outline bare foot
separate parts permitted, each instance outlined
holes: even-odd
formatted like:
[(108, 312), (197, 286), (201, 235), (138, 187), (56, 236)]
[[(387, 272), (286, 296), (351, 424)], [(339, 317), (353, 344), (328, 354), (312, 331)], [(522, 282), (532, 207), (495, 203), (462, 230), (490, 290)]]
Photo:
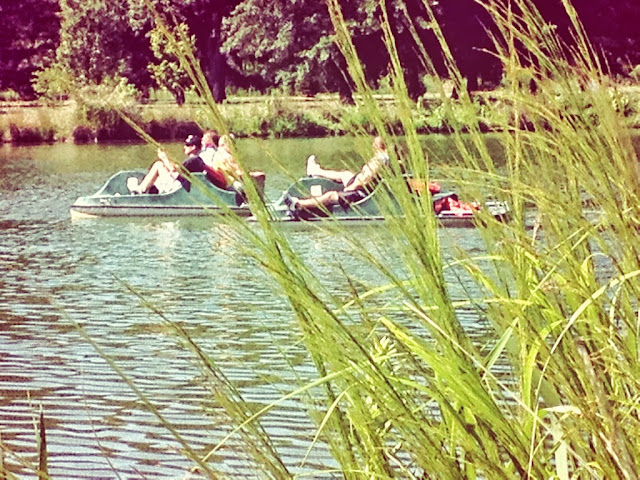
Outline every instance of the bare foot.
[(140, 192), (140, 187), (138, 179), (134, 177), (129, 177), (127, 180), (127, 187), (130, 192), (134, 194), (139, 194)]
[(307, 176), (311, 176), (316, 175), (320, 168), (320, 167), (317, 162), (317, 157), (313, 154), (308, 157), (306, 167), (306, 172)]

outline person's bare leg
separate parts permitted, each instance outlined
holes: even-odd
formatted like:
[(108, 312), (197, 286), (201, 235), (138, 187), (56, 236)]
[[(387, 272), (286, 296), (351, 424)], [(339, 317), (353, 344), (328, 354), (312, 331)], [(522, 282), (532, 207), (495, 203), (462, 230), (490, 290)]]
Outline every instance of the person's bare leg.
[(308, 176), (318, 176), (342, 183), (345, 187), (348, 182), (355, 174), (348, 170), (335, 170), (322, 168), (317, 162), (315, 155), (311, 155), (307, 160), (306, 172)]
[(328, 191), (323, 194), (317, 197), (298, 199), (295, 203), (297, 209), (306, 209), (313, 208), (321, 206), (327, 206), (334, 205), (338, 203), (338, 192), (334, 191)]
[(144, 193), (148, 191), (158, 177), (159, 175), (160, 169), (164, 169), (166, 168), (161, 161), (156, 161), (140, 183), (136, 189), (138, 193)]

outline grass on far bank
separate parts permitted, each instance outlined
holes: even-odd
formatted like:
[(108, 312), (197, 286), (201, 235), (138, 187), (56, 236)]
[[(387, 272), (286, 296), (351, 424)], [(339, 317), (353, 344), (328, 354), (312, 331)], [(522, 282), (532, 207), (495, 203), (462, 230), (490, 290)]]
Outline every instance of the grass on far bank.
[[(355, 131), (374, 132), (374, 126), (368, 117), (356, 106), (342, 103), (337, 95), (326, 94), (313, 97), (274, 95), (231, 95), (219, 108), (232, 132), (239, 137), (317, 137), (346, 134)], [(56, 103), (24, 102), (17, 101), (0, 103), (0, 142), (27, 143), (76, 142), (74, 143), (136, 141), (140, 138), (118, 114), (102, 105), (83, 104), (70, 100)], [(471, 102), (464, 104), (432, 94), (426, 94), (412, 104), (412, 120), (417, 133), (448, 133), (463, 127), (471, 119), (478, 119), (483, 131), (496, 131), (518, 115), (505, 89), (474, 93)], [(185, 105), (177, 105), (161, 94), (157, 99), (144, 103), (130, 103), (126, 110), (128, 115), (155, 139), (163, 141), (180, 140), (189, 134), (211, 127), (204, 104), (189, 96)], [(611, 85), (609, 86), (611, 106), (626, 119), (627, 127), (640, 128), (640, 87)], [(388, 94), (376, 94), (384, 123), (396, 134), (404, 134), (404, 129), (393, 96)], [(582, 107), (588, 111), (593, 108), (585, 94)], [(563, 99), (558, 97), (557, 102), (562, 106)], [(527, 119), (524, 115), (520, 120), (526, 124)], [(567, 110), (576, 106), (566, 105)]]

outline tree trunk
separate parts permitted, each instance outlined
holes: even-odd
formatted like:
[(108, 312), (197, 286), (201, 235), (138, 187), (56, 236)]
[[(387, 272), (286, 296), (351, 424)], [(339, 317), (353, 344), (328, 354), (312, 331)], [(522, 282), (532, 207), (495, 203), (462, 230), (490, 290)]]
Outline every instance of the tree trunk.
[(222, 44), (221, 40), (222, 14), (217, 12), (212, 12), (210, 19), (210, 32), (206, 42), (206, 47), (202, 50), (203, 56), (202, 62), (205, 73), (214, 98), (218, 102), (223, 102), (226, 98), (226, 73), (227, 65), (225, 56), (220, 50)]
[(180, 88), (181, 89), (175, 89), (170, 93), (172, 93), (177, 104), (178, 105), (180, 106), (184, 104), (186, 100), (184, 90)]

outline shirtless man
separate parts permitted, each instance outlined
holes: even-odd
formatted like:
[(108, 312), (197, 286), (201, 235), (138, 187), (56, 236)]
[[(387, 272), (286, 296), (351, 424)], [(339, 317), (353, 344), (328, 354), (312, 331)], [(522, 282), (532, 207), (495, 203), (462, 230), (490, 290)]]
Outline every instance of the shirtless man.
[(307, 162), (307, 175), (314, 176), (320, 176), (343, 184), (345, 188), (341, 191), (328, 191), (317, 197), (299, 198), (285, 195), (284, 202), (294, 214), (299, 210), (323, 206), (327, 207), (337, 204), (348, 204), (356, 202), (366, 197), (369, 192), (367, 187), (377, 179), (382, 168), (389, 164), (389, 158), (384, 140), (380, 136), (376, 136), (373, 141), (374, 156), (362, 167), (361, 171), (357, 173), (347, 170), (335, 170), (325, 169), (318, 165), (314, 155), (310, 156)]

